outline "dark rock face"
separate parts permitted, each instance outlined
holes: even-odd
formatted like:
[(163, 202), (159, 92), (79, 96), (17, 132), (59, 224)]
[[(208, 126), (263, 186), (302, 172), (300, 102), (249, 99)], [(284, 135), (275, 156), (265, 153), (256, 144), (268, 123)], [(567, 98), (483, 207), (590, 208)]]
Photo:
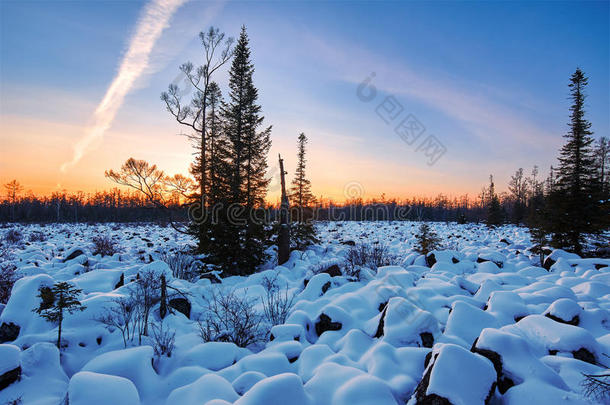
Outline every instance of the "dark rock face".
[(384, 334), (384, 330), (385, 318), (387, 311), (387, 303), (383, 306), (381, 317), (379, 322), (377, 330), (374, 336), (375, 338), (379, 338), (383, 336)]
[(342, 244), (349, 246), (355, 246), (355, 241), (349, 240), (345, 241), (341, 241), (341, 245)]
[(8, 371), (0, 376), (0, 391), (4, 389), (13, 383), (19, 380), (21, 376), (21, 367), (18, 367), (14, 369), (9, 371)]
[(425, 259), (426, 259), (426, 263), (428, 267), (432, 267), (437, 261), (435, 256), (434, 253), (428, 253), (428, 254)]
[(479, 348), (476, 346), (478, 339), (478, 337), (473, 344), (470, 352), (476, 353), (490, 360), (493, 365), (497, 375), (497, 379), (496, 384), (501, 394), (503, 394), (510, 388), (515, 385), (514, 381), (510, 378), (504, 375), (503, 371), (502, 358), (498, 353), (488, 349)]
[(490, 260), (479, 257), (477, 259), (477, 263), (481, 263), (485, 262), (490, 261), (497, 265), (499, 268), (503, 268), (503, 263), (501, 262)]
[(557, 262), (550, 257), (546, 257), (544, 261), (543, 262), (543, 268), (544, 268), (548, 271), (550, 271), (551, 266)]
[(84, 253), (82, 250), (78, 249), (76, 249), (69, 255), (64, 259), (63, 260), (64, 263), (77, 257), (84, 254)]
[(576, 315), (570, 320), (565, 320), (549, 313), (548, 312), (545, 316), (557, 322), (571, 325), (576, 326), (578, 326), (580, 321), (578, 315)]
[(429, 332), (422, 332), (424, 333), (420, 333), (420, 337), (422, 344), (422, 346), (428, 348), (432, 348), (434, 344), (434, 339), (433, 335)]
[[(453, 405), (449, 400), (445, 398), (438, 395), (434, 394), (427, 395), (426, 392), (429, 385), (430, 379), (431, 374), (433, 366), (428, 367), (422, 379), (417, 386), (415, 391), (416, 405)], [(426, 357), (426, 359), (430, 362), (430, 358)], [(434, 358), (438, 357), (438, 353)]]
[(115, 286), (114, 285), (114, 289), (117, 289), (123, 286), (124, 286), (125, 282), (124, 273), (122, 273), (119, 280)]
[(13, 323), (3, 323), (0, 326), (0, 343), (6, 343), (4, 342), (14, 341), (19, 335), (20, 330), (20, 326)]
[(178, 297), (180, 298), (174, 298), (170, 300), (169, 301), (169, 306), (179, 312), (183, 314), (188, 318), (190, 319), (191, 305), (189, 301), (185, 298)]
[(326, 273), (330, 275), (332, 277), (339, 276), (343, 275), (342, 274), (338, 265), (336, 264), (334, 264), (329, 267), (321, 272), (322, 273)]
[(595, 365), (597, 365), (597, 362), (594, 354), (584, 348), (581, 348), (576, 351), (572, 352), (573, 357), (576, 359)]
[(342, 324), (339, 322), (333, 322), (330, 317), (323, 313), (322, 313), (319, 318), (318, 322), (316, 322), (315, 327), (316, 332), (319, 337), (326, 331), (333, 331), (342, 329)]
[(329, 281), (327, 282), (323, 285), (321, 291), (322, 289), (322, 294), (326, 293), (331, 286), (331, 282)]

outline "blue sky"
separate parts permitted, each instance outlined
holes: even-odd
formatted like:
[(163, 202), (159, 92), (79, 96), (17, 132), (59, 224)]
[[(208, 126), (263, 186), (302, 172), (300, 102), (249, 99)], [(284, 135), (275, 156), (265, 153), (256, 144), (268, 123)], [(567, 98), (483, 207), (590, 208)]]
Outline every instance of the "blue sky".
[[(84, 159), (66, 173), (59, 172), (60, 164), (67, 159), (113, 79), (146, 3), (133, 1), (63, 1), (57, 2), (1, 1), (0, 112), (3, 150), (0, 165), (0, 181), (20, 176), (26, 188), (46, 192), (59, 188), (87, 191), (111, 186), (103, 177), (103, 170), (117, 167), (130, 156), (150, 160), (172, 173), (186, 171), (191, 157), (187, 141), (177, 135), (181, 130), (164, 110), (158, 95), (178, 76), (178, 66), (185, 61), (201, 62), (198, 32), (211, 24), (236, 37), (242, 24), (247, 25), (256, 70), (255, 79), (267, 124), (273, 124), (271, 167), (279, 151), (286, 157), (289, 170), (295, 153), (296, 136), (303, 130), (310, 138), (310, 171), (315, 193), (341, 199), (346, 183), (359, 182), (370, 198), (383, 192), (391, 196), (477, 193), (491, 172), (503, 190), (511, 172), (522, 166), (527, 172), (537, 163), (545, 175), (554, 162), (568, 123), (568, 78), (578, 65), (589, 75), (587, 110), (596, 137), (610, 135), (610, 109), (609, 2), (346, 2), (188, 2), (179, 8), (151, 51), (149, 67), (127, 95), (102, 140), (87, 150)], [(431, 167), (425, 155), (406, 144), (375, 112), (375, 108), (386, 96), (394, 96), (408, 114), (413, 114), (446, 148), (446, 153)], [(374, 71), (378, 94), (374, 102), (364, 103), (355, 95), (358, 84)], [(220, 72), (217, 79), (225, 90), (226, 72)], [(44, 179), (34, 173), (45, 173)]]

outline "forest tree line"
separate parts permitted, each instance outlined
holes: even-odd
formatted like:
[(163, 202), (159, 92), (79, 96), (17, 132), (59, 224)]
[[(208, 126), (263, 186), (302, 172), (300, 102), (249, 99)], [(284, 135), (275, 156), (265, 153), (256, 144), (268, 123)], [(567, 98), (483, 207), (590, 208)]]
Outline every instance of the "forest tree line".
[[(106, 177), (118, 184), (135, 190), (135, 194), (123, 193), (118, 189), (92, 195), (56, 193), (49, 197), (20, 196), (21, 187), (16, 180), (6, 185), (7, 197), (0, 205), (0, 221), (60, 221), (71, 222), (94, 221), (167, 221), (176, 229), (192, 236), (197, 242), (196, 253), (205, 255), (207, 262), (220, 268), (228, 274), (250, 274), (268, 258), (268, 248), (276, 242), (280, 206), (267, 203), (265, 199), (270, 181), (267, 172), (272, 127), (263, 125), (264, 118), (253, 78), (254, 68), (246, 27), (242, 27), (238, 40), (229, 39), (215, 27), (199, 34), (203, 50), (203, 64), (197, 67), (189, 61), (178, 67), (195, 90), (188, 101), (174, 83), (160, 96), (171, 118), (189, 130), (189, 138), (195, 150), (189, 176), (168, 176), (154, 164), (130, 157), (118, 171), (107, 170)], [(306, 135), (301, 133), (297, 139), (297, 164), (290, 191), (290, 207), (292, 248), (303, 248), (316, 241), (312, 220), (399, 220), (483, 222), (490, 226), (512, 223), (527, 225), (539, 245), (549, 244), (582, 253), (585, 235), (603, 233), (609, 227), (609, 142), (604, 136), (595, 143), (584, 111), (587, 77), (578, 68), (569, 80), (570, 96), (572, 103), (565, 143), (559, 154), (559, 163), (544, 180), (536, 167), (527, 176), (521, 167), (511, 177), (507, 192), (498, 193), (492, 176), (477, 198), (438, 196), (434, 198), (388, 199), (354, 199), (341, 203), (314, 197), (306, 172)], [(224, 95), (212, 76), (225, 64), (229, 65), (228, 94)]]

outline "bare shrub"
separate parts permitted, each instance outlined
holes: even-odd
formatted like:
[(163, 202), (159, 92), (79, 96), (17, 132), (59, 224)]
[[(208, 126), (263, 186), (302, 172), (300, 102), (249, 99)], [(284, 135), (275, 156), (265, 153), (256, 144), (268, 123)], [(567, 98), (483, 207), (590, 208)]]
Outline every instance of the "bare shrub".
[(174, 277), (190, 281), (195, 280), (198, 276), (200, 272), (201, 263), (192, 256), (182, 252), (173, 253), (165, 252), (160, 254), (160, 259), (166, 263), (172, 271)]
[(262, 297), (263, 312), (266, 320), (272, 325), (280, 325), (285, 323), (288, 316), (293, 305), (295, 297), (294, 294), (290, 294), (287, 287), (282, 289), (279, 286), (277, 280), (278, 275), (277, 273), (272, 277), (264, 277), (262, 284), (266, 291), (266, 295)]
[(205, 298), (207, 305), (207, 309), (204, 315), (198, 321), (200, 338), (205, 342), (216, 341), (231, 342), (241, 347), (246, 347), (251, 344), (255, 343), (264, 339), (266, 335), (262, 327), (263, 316), (255, 310), (255, 305), (257, 300), (253, 298), (247, 297), (247, 291), (242, 295), (237, 293), (233, 290), (220, 291), (214, 288), (211, 298)]
[(9, 229), (5, 234), (4, 239), (10, 244), (16, 244), (20, 243), (23, 239), (23, 235), (19, 230), (15, 229)]
[(586, 397), (594, 400), (600, 403), (608, 403), (610, 400), (610, 374), (599, 374), (595, 375), (582, 373), (585, 378), (581, 383), (583, 389), (583, 393)]
[(397, 262), (397, 258), (389, 253), (389, 250), (386, 245), (379, 243), (373, 245), (365, 244), (356, 245), (348, 250), (345, 260), (345, 274), (350, 277), (357, 279), (360, 279), (360, 270), (363, 268), (369, 268), (376, 271), (380, 267), (393, 264)]
[(171, 357), (175, 344), (175, 331), (168, 330), (164, 330), (163, 323), (157, 324), (151, 324), (153, 347), (155, 355), (158, 357), (164, 356)]
[(150, 312), (155, 304), (160, 301), (161, 280), (158, 274), (153, 271), (147, 271), (139, 274), (137, 279), (130, 290), (131, 297), (137, 304), (136, 308), (137, 312), (136, 321), (136, 325), (138, 334), (139, 344), (141, 344), (142, 336), (148, 336), (148, 329)]
[(10, 297), (13, 286), (17, 279), (16, 266), (10, 263), (4, 263), (0, 265), (0, 303), (7, 303)]
[(117, 329), (121, 332), (125, 348), (127, 347), (127, 343), (133, 340), (136, 330), (138, 311), (138, 304), (134, 301), (132, 297), (121, 297), (113, 300), (111, 306), (107, 308), (103, 314), (99, 317), (96, 320), (104, 324), (110, 332)]
[(39, 231), (34, 231), (30, 234), (29, 239), (29, 241), (32, 242), (43, 242), (47, 240), (47, 237), (43, 232)]
[(95, 255), (99, 254), (103, 257), (104, 256), (111, 256), (118, 252), (119, 250), (117, 246), (115, 241), (108, 236), (104, 235), (95, 236), (92, 240), (93, 244), (93, 254)]

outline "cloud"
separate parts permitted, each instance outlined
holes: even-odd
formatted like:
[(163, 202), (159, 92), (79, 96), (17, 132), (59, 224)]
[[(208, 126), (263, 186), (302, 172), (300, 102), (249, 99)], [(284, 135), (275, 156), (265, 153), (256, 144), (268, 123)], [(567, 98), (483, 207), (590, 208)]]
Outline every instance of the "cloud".
[(89, 127), (86, 133), (74, 146), (74, 154), (72, 160), (62, 164), (60, 170), (63, 172), (78, 163), (85, 153), (95, 142), (99, 142), (103, 137), (105, 132), (111, 125), (117, 112), (121, 106), (125, 97), (133, 87), (136, 81), (149, 67), (150, 54), (162, 33), (169, 25), (170, 20), (179, 7), (189, 0), (153, 0), (145, 6), (137, 22), (135, 31), (129, 42), (129, 46), (116, 75), (108, 88), (104, 97), (96, 109), (93, 116), (93, 125)]

